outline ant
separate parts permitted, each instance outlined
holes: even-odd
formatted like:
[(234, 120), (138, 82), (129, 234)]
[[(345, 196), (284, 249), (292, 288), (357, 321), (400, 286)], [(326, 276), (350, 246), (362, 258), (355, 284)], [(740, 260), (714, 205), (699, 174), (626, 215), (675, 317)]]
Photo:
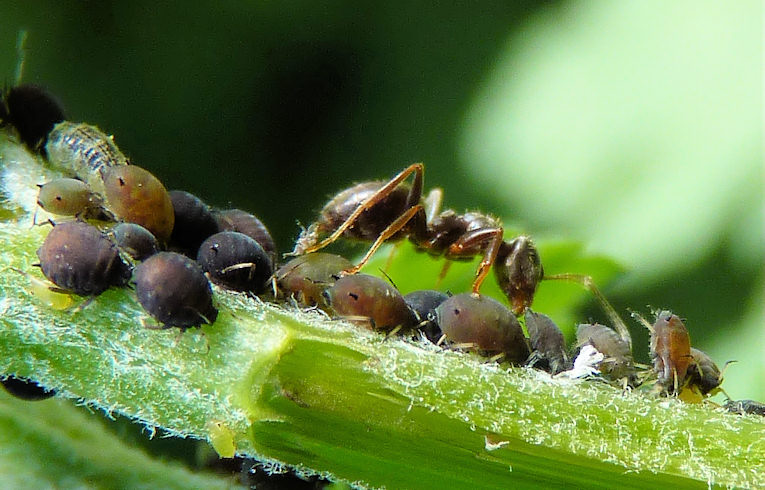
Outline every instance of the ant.
[[(423, 198), (424, 163), (413, 163), (388, 181), (374, 181), (361, 183), (340, 192), (326, 204), (320, 213), (319, 219), (301, 233), (292, 252), (286, 255), (296, 256), (315, 252), (329, 245), (342, 236), (346, 238), (374, 242), (357, 265), (345, 270), (344, 274), (354, 274), (361, 269), (384, 242), (408, 237), (415, 246), (435, 256), (443, 255), (447, 260), (468, 260), (481, 253), (483, 257), (477, 268), (472, 286), (472, 293), (478, 296), (480, 288), (493, 265), (499, 286), (510, 301), (514, 313), (518, 315), (531, 305), (538, 283), (543, 279), (569, 280), (580, 283), (594, 294), (623, 337), (629, 338), (629, 333), (615, 311), (594, 284), (590, 277), (576, 274), (544, 275), (538, 252), (530, 238), (522, 235), (508, 241), (504, 240), (504, 230), (501, 222), (495, 217), (475, 211), (459, 214), (450, 209), (439, 212), (443, 194), (441, 189), (435, 188)], [(412, 184), (405, 182), (413, 174)]]

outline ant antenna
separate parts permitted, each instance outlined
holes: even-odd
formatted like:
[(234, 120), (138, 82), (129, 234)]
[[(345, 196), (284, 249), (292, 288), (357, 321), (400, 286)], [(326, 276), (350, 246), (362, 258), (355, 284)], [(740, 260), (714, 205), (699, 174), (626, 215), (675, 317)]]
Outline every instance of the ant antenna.
[(585, 288), (589, 290), (598, 301), (608, 317), (613, 324), (614, 328), (624, 342), (625, 341), (632, 349), (632, 342), (631, 335), (624, 322), (610, 303), (599, 290), (590, 276), (580, 274), (564, 273), (549, 276), (545, 275), (544, 280), (565, 280), (575, 282), (580, 284)]
[(18, 31), (16, 47), (17, 55), (17, 62), (15, 70), (15, 81), (14, 86), (20, 85), (21, 83), (26, 55), (26, 42), (28, 37), (28, 33), (24, 28)]

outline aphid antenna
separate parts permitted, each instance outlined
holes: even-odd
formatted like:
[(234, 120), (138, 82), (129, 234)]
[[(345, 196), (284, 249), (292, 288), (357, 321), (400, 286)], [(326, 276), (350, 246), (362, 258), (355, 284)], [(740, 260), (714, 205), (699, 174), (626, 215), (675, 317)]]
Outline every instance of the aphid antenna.
[(17, 35), (16, 49), (17, 55), (17, 61), (15, 69), (14, 85), (16, 86), (20, 85), (22, 80), (26, 56), (26, 44), (28, 36), (28, 31), (24, 29), (20, 29)]
[(593, 294), (612, 323), (614, 328), (624, 342), (626, 342), (631, 350), (632, 346), (632, 340), (631, 335), (626, 325), (614, 308), (597, 287), (594, 282), (591, 276), (581, 274), (565, 273), (547, 276), (543, 276), (545, 280), (564, 280), (578, 283), (588, 290)]
[(653, 333), (654, 329), (652, 324), (649, 322), (638, 312), (628, 309), (632, 318), (649, 330), (650, 333)]
[(388, 273), (384, 269), (380, 268), (379, 271), (390, 283), (394, 288), (399, 289), (396, 284)]

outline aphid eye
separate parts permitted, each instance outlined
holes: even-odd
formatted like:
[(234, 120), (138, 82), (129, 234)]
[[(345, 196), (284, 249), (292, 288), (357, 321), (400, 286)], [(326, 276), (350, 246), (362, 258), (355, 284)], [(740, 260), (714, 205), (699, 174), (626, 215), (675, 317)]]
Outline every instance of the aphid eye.
[(350, 297), (356, 301), (358, 301), (359, 297), (359, 295), (351, 292), (349, 292), (348, 295)]

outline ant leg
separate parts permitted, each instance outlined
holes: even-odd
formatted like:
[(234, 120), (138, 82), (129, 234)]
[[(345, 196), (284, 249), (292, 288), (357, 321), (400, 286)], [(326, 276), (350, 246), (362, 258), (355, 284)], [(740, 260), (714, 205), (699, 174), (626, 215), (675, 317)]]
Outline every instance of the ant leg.
[(367, 252), (357, 265), (349, 269), (345, 270), (345, 274), (355, 274), (365, 265), (379, 247), (387, 240), (398, 232), (405, 226), (415, 217), (423, 218), (424, 212), (423, 207), (419, 204), (409, 209), (390, 224), (380, 235), (375, 241)]
[[(394, 177), (374, 194), (356, 208), (352, 214), (329, 236), (317, 244), (311, 246), (302, 251), (302, 255), (317, 251), (327, 246), (337, 240), (343, 233), (347, 229), (352, 226), (361, 214), (376, 204), (389, 195), (396, 187), (413, 173), (415, 174), (413, 189), (419, 188), (421, 193), (422, 186), (424, 167), (423, 163), (415, 163), (406, 168)], [(420, 196), (416, 196), (417, 198), (413, 205), (418, 204)], [(414, 196), (411, 191), (409, 200), (414, 200)]]
[(384, 266), (383, 271), (385, 274), (389, 270), (393, 263), (395, 256), (400, 249), (401, 242), (394, 244), (392, 248)]
[[(472, 287), (472, 293), (478, 295), (481, 284), (488, 274), (492, 265), (495, 263), (498, 252), (503, 242), (503, 230), (500, 226), (496, 228), (486, 228), (476, 230), (465, 235), (449, 247), (445, 255), (447, 259), (463, 257), (474, 255), (482, 249), (484, 250), (484, 254), (476, 272)], [(488, 244), (484, 248), (483, 244)]]
[(434, 287), (435, 289), (439, 289), (441, 283), (446, 276), (451, 266), (452, 262), (453, 261), (447, 260), (445, 260)]
[(579, 274), (564, 273), (554, 275), (544, 276), (544, 280), (563, 280), (575, 282), (580, 284), (591, 292), (596, 298), (614, 326), (614, 328), (624, 342), (625, 341), (632, 349), (632, 342), (631, 335), (625, 324), (611, 304), (599, 290), (590, 276)]

